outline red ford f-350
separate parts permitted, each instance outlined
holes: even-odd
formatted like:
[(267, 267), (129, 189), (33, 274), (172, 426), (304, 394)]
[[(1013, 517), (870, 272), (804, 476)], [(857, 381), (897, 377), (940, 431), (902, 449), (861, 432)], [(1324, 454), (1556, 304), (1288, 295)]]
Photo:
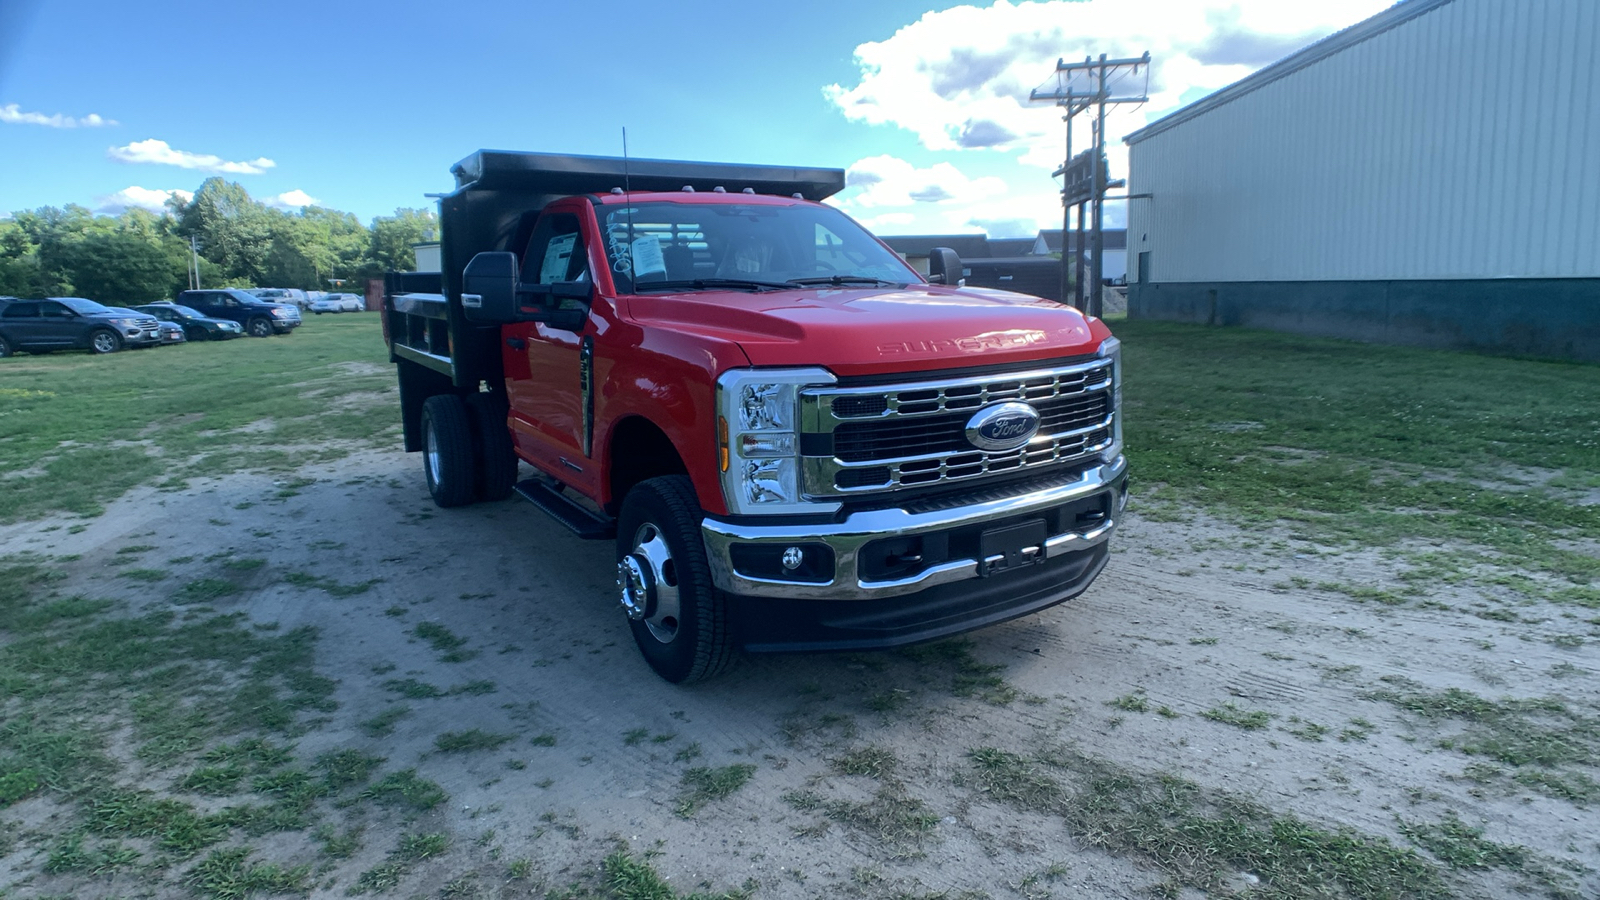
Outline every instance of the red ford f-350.
[(1126, 496), (1119, 345), (1103, 322), (1049, 300), (960, 286), (960, 260), (948, 249), (935, 250), (926, 279), (844, 213), (819, 202), (845, 186), (841, 170), (479, 151), (453, 167), (457, 189), (441, 198), (441, 273), (390, 273), (384, 307), (384, 333), (398, 371), (406, 450), (423, 452), (427, 489), (443, 508), (520, 494), (584, 537), (616, 540), (617, 597), (645, 660), (669, 682), (693, 681), (719, 673), (738, 653), (883, 648), (938, 638), (1035, 612), (1080, 594), (1099, 573)]

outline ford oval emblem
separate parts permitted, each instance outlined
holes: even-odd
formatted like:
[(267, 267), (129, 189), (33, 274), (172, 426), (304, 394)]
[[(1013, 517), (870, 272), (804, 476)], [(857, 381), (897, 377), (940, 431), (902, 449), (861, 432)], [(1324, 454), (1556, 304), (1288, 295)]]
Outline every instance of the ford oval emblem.
[(1010, 450), (1024, 445), (1037, 433), (1040, 423), (1040, 413), (1030, 404), (1019, 402), (1005, 402), (986, 407), (974, 415), (965, 426), (965, 436), (972, 445), (980, 450), (997, 451)]

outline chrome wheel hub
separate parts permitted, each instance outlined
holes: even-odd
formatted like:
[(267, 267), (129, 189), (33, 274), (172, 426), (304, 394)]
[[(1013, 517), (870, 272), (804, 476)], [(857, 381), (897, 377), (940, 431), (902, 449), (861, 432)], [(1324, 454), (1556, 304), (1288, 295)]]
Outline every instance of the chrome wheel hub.
[(670, 550), (660, 529), (651, 523), (644, 523), (636, 530), (631, 551), (618, 563), (618, 582), (621, 603), (630, 620), (642, 622), (654, 638), (662, 643), (669, 643), (677, 637), (680, 621), (680, 594), (676, 568)]
[(651, 586), (646, 567), (637, 556), (631, 554), (618, 563), (618, 580), (621, 596), (621, 603), (629, 619), (636, 621), (644, 620), (649, 611)]

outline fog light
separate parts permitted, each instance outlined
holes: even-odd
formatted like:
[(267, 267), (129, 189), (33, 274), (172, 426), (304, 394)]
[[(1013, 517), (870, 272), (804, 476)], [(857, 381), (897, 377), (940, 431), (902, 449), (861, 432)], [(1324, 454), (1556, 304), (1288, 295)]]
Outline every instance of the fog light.
[(786, 570), (792, 571), (798, 569), (802, 564), (804, 560), (803, 551), (798, 547), (792, 546), (785, 549), (781, 558), (781, 563)]

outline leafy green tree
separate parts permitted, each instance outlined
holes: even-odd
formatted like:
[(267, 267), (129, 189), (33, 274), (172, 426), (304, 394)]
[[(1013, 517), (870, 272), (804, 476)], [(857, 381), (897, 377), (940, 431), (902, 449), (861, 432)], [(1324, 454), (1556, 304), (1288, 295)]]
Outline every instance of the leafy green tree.
[(23, 228), (16, 221), (0, 221), (0, 295), (27, 297), (40, 296), (43, 290), (42, 279), (37, 256), (37, 246)]
[(177, 233), (182, 237), (196, 236), (201, 244), (201, 254), (220, 268), (224, 283), (251, 285), (263, 283), (267, 260), (272, 248), (271, 233), (272, 217), (265, 205), (253, 199), (241, 185), (214, 176), (203, 183), (179, 215)]
[(414, 268), (415, 256), (412, 245), (431, 238), (438, 230), (438, 218), (432, 210), (398, 208), (394, 216), (375, 218), (372, 225), (370, 259), (376, 271), (362, 274), (380, 274), (385, 271), (406, 271)]
[(120, 306), (170, 299), (173, 277), (170, 257), (159, 241), (127, 229), (106, 230), (97, 228), (71, 245), (67, 255), (67, 261), (75, 293), (109, 305)]

